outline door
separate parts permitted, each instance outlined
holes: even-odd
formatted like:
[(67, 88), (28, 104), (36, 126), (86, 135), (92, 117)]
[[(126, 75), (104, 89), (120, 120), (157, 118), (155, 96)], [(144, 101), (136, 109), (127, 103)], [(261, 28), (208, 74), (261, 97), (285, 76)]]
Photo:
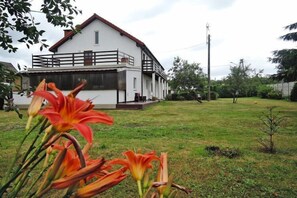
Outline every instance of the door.
[(91, 50), (89, 51), (84, 51), (84, 64), (85, 66), (92, 65), (93, 52)]

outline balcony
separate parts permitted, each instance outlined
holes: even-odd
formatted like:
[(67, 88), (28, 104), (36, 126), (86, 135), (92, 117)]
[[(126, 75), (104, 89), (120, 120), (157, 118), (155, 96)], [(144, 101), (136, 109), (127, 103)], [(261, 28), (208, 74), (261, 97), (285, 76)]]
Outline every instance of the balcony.
[(162, 67), (158, 64), (152, 60), (143, 60), (142, 63), (142, 69), (143, 73), (149, 73), (147, 74), (154, 73), (154, 72), (158, 75), (165, 79), (166, 79), (166, 75)]
[(127, 54), (119, 51), (120, 50), (113, 50), (111, 51), (86, 51), (78, 53), (64, 53), (52, 54), (36, 55), (32, 55), (32, 67), (42, 67), (46, 68), (53, 67), (86, 66), (92, 66), (112, 64), (119, 64), (123, 63), (128, 64), (133, 66), (134, 64), (134, 57)]

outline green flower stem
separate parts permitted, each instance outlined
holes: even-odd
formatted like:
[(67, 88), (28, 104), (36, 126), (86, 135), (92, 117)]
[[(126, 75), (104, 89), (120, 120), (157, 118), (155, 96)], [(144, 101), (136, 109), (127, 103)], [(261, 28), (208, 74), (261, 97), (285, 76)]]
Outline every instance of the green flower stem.
[(30, 194), (28, 193), (30, 193), (32, 189), (36, 184), (42, 177), (45, 171), (46, 172), (50, 166), (49, 164), (47, 167), (46, 167), (41, 171), (36, 179), (29, 188), (25, 194), (24, 197), (32, 197), (28, 195)]
[(33, 151), (35, 146), (34, 146), (37, 140), (39, 139), (40, 135), (44, 130), (47, 123), (47, 119), (43, 119), (43, 122), (40, 128), (38, 133), (35, 137), (33, 141), (27, 151), (23, 158), (22, 163), (22, 164), (26, 162), (24, 161), (26, 161), (29, 154)]
[(0, 190), (0, 197), (2, 197), (5, 192), (10, 185), (20, 174), (21, 173), (20, 170), (22, 166), (20, 163), (14, 172), (13, 169), (14, 168), (18, 158), (20, 157), (20, 152), (23, 145), (28, 136), (42, 123), (43, 119), (39, 119), (37, 123), (29, 130), (27, 132), (21, 141), (17, 148), (15, 156), (4, 178), (2, 181), (2, 186)]
[(138, 191), (139, 193), (139, 197), (142, 198), (143, 196), (141, 182), (141, 180), (137, 180)]

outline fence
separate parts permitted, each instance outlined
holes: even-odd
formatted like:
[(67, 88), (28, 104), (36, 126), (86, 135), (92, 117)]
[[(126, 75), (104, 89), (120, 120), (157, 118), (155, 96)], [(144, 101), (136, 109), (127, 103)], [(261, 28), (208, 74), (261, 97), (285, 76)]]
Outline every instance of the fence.
[(292, 90), (295, 83), (297, 83), (297, 81), (293, 82), (289, 82), (287, 83), (283, 82), (275, 84), (269, 85), (271, 86), (276, 90), (280, 91), (282, 93), (282, 97), (289, 97), (291, 94), (291, 90)]

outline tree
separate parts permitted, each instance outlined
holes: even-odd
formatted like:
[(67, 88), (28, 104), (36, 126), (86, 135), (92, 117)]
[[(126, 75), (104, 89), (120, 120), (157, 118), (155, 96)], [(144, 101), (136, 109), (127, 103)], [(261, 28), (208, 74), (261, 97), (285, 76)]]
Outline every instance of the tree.
[(173, 62), (173, 66), (169, 71), (169, 84), (174, 91), (178, 93), (182, 91), (186, 92), (195, 91), (203, 91), (204, 86), (206, 81), (206, 76), (203, 72), (201, 66), (200, 68), (199, 63), (194, 63), (190, 64), (187, 60), (184, 60), (179, 57), (175, 57)]
[(293, 89), (291, 91), (290, 100), (293, 101), (297, 101), (297, 83), (294, 83)]
[(49, 0), (43, 0), (39, 11), (33, 10), (30, 8), (32, 7), (31, 0), (20, 0), (16, 1), (8, 0), (0, 0), (0, 44), (1, 48), (10, 52), (16, 52), (18, 48), (15, 46), (16, 38), (13, 38), (11, 32), (20, 32), (21, 37), (17, 39), (18, 42), (25, 43), (28, 48), (34, 44), (41, 43), (40, 50), (44, 48), (49, 46), (45, 43), (47, 39), (40, 39), (45, 31), (38, 28), (39, 23), (36, 23), (34, 17), (32, 16), (32, 12), (38, 12), (44, 14), (46, 17), (47, 21), (55, 26), (68, 27), (73, 25), (72, 21), (74, 15), (81, 13), (75, 6), (73, 7), (72, 5), (75, 0), (59, 0), (55, 1)]
[(15, 81), (19, 76), (16, 72), (11, 70), (7, 68), (1, 62), (0, 65), (0, 110), (3, 110), (3, 106), (5, 101), (7, 105), (7, 111), (15, 111), (18, 115), (21, 119), (22, 118), (22, 114), (20, 113), (18, 108), (14, 105), (13, 100), (13, 95), (12, 91), (14, 87), (17, 88), (14, 83)]
[(273, 137), (278, 132), (282, 122), (284, 121), (284, 116), (279, 115), (279, 113), (274, 113), (275, 106), (271, 107), (268, 107), (268, 112), (263, 112), (263, 114), (260, 118), (261, 122), (262, 122), (263, 126), (261, 129), (262, 132), (268, 135), (268, 139), (263, 138), (259, 138), (258, 141), (264, 148), (264, 150), (270, 152), (270, 153), (274, 153), (275, 151), (275, 145)]
[(242, 59), (240, 59), (240, 61), (238, 65), (230, 67), (230, 73), (227, 78), (226, 81), (229, 91), (232, 95), (233, 99), (233, 103), (236, 103), (239, 95), (240, 94), (246, 91), (247, 86), (250, 72), (253, 71), (250, 67), (250, 65), (244, 65), (244, 60)]
[[(281, 50), (277, 50), (273, 51), (273, 57), (269, 58), (270, 62), (278, 64), (276, 67), (277, 69), (277, 74), (273, 76), (273, 78), (286, 81), (286, 82), (293, 81), (297, 80), (297, 49), (283, 49)], [(297, 41), (297, 31), (293, 32), (290, 32), (280, 37), (282, 40), (287, 41)], [(285, 27), (285, 29), (291, 31), (297, 29), (297, 23), (293, 23)]]

